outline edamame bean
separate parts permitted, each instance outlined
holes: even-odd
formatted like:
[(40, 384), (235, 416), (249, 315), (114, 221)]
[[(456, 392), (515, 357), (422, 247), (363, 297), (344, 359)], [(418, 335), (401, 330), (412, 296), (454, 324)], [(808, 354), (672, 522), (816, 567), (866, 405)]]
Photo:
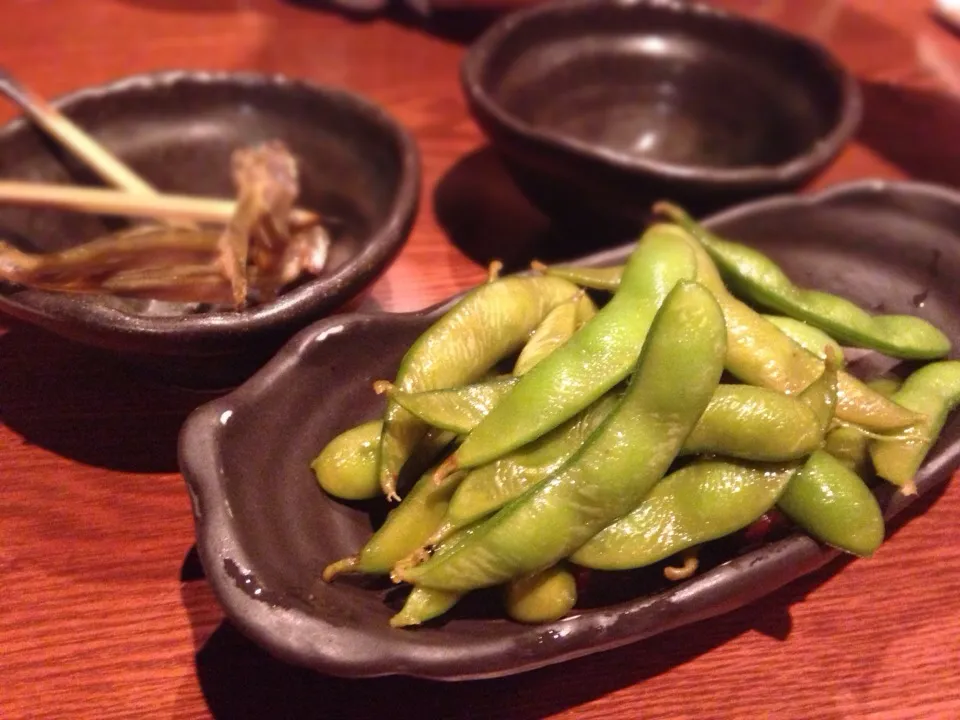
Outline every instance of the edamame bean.
[(556, 474), (524, 493), (479, 526), (477, 533), (448, 555), (406, 570), (399, 577), (409, 582), (448, 591), (463, 591), (497, 584), (551, 566), (574, 551), (612, 521), (632, 510), (666, 471), (716, 389), (721, 374), (726, 334), (722, 313), (711, 293), (697, 283), (682, 281), (670, 293), (657, 314), (630, 383), (618, 406), (571, 460)]
[[(415, 341), (402, 360), (394, 384), (403, 391), (410, 392), (438, 389), (469, 383), (480, 378), (502, 359), (517, 351), (553, 307), (573, 299), (581, 291), (569, 282), (556, 278), (532, 277), (509, 277), (482, 285), (471, 291)], [(396, 479), (403, 465), (427, 427), (395, 402), (388, 402), (381, 439), (378, 475), (381, 487), (389, 499), (396, 499)]]
[(635, 510), (602, 530), (571, 556), (572, 562), (594, 569), (620, 570), (644, 567), (669, 557), (688, 548), (725, 536), (749, 525), (775, 505), (798, 465), (794, 464), (762, 465), (736, 461), (718, 460), (694, 463), (669, 475), (657, 484)]

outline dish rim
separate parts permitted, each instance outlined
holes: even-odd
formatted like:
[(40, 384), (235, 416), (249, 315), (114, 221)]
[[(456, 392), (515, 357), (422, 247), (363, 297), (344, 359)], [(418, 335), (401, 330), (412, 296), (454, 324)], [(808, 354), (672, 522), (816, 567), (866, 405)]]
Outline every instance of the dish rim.
[[(749, 604), (837, 558), (841, 552), (822, 545), (800, 532), (726, 561), (704, 573), (657, 594), (574, 615), (554, 623), (531, 627), (525, 636), (557, 643), (562, 649), (567, 641), (564, 624), (579, 620), (584, 627), (578, 637), (594, 638), (584, 645), (511, 663), (498, 662), (496, 656), (505, 652), (504, 644), (484, 640), (486, 668), (460, 671), (449, 658), (431, 658), (423, 658), (381, 642), (346, 657), (326, 655), (305, 638), (301, 626), (308, 625), (313, 633), (341, 633), (341, 639), (363, 637), (363, 632), (334, 626), (317, 616), (251, 599), (222, 568), (226, 557), (245, 568), (252, 567), (232, 528), (226, 505), (218, 441), (223, 415), (240, 407), (256, 407), (258, 398), (295, 366), (309, 346), (330, 333), (339, 333), (348, 325), (379, 321), (418, 323), (449, 308), (461, 295), (456, 296), (420, 311), (405, 313), (359, 313), (324, 319), (299, 332), (259, 372), (233, 392), (198, 408), (182, 426), (179, 444), (180, 466), (192, 501), (198, 550), (208, 579), (228, 618), (270, 653), (286, 661), (331, 674), (352, 677), (399, 675), (449, 681), (495, 678), (526, 671), (631, 644), (675, 628), (713, 617)], [(844, 183), (810, 195), (785, 195), (759, 200), (713, 215), (704, 222), (710, 226), (745, 215), (799, 204), (805, 207), (865, 193), (903, 192), (936, 197), (960, 208), (960, 192), (924, 182), (870, 180)], [(884, 483), (877, 493), (888, 521), (952, 476), (946, 467), (960, 462), (960, 441), (924, 464), (916, 496), (905, 497)], [(599, 266), (622, 257), (635, 243), (630, 243), (576, 260)], [(609, 629), (622, 622), (626, 624), (614, 637), (603, 638)]]
[(510, 136), (544, 150), (567, 153), (607, 164), (621, 171), (657, 176), (668, 181), (686, 181), (738, 190), (771, 183), (784, 186), (811, 174), (831, 161), (854, 134), (861, 123), (863, 111), (863, 96), (856, 79), (826, 46), (805, 37), (743, 15), (699, 2), (680, 2), (676, 0), (600, 0), (601, 4), (624, 8), (647, 6), (653, 9), (678, 14), (690, 14), (717, 22), (734, 23), (779, 40), (800, 46), (819, 58), (825, 68), (834, 76), (840, 96), (839, 117), (830, 130), (791, 158), (775, 164), (754, 164), (731, 167), (680, 164), (633, 155), (527, 123), (508, 111), (491, 95), (482, 79), (483, 73), (491, 57), (519, 25), (538, 18), (596, 7), (598, 0), (554, 0), (513, 11), (492, 24), (469, 49), (461, 64), (461, 84), (469, 102), (503, 128)]

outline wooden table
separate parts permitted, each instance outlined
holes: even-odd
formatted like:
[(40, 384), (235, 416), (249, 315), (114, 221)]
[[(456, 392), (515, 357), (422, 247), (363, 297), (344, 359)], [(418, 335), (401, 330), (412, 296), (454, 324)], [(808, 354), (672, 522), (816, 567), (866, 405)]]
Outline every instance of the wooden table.
[[(960, 502), (957, 479), (888, 540), (873, 560), (835, 565), (739, 612), (614, 652), (504, 680), (450, 685), (395, 678), (355, 682), (320, 676), (276, 662), (225, 623), (196, 559), (189, 503), (175, 463), (175, 434), (186, 413), (205, 398), (152, 386), (103, 363), (91, 352), (10, 320), (0, 330), (0, 718), (220, 717), (420, 718), (849, 717), (904, 718), (960, 717), (960, 533), (955, 529)], [(1, 62), (47, 97), (135, 72), (174, 67), (275, 71), (352, 88), (382, 103), (415, 133), (424, 161), (424, 194), (419, 218), (406, 249), (373, 290), (373, 299), (389, 311), (424, 307), (482, 278), (482, 261), (494, 250), (510, 253), (496, 238), (535, 234), (545, 223), (514, 191), (465, 110), (458, 86), (458, 65), (471, 25), (463, 20), (426, 29), (407, 17), (353, 23), (305, 2), (266, 0), (95, 0), (67, 3), (8, 0), (0, 6)], [(960, 40), (928, 17), (921, 0), (790, 2), (738, 2), (739, 8), (820, 38), (829, 44), (865, 83), (866, 119), (858, 139), (815, 185), (868, 176), (909, 177), (960, 185)]]

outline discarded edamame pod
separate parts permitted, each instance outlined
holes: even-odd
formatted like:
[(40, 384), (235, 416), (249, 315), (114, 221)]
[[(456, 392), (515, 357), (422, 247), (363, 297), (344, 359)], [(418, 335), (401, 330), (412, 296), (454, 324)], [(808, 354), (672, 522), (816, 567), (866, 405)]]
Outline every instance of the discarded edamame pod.
[(477, 467), (496, 459), (539, 437), (580, 412), (626, 377), (635, 364), (658, 307), (679, 280), (693, 278), (696, 267), (690, 247), (677, 241), (678, 228), (661, 226), (646, 232), (628, 262), (620, 288), (606, 305), (567, 342), (520, 379), (515, 387), (488, 416), (482, 420), (441, 467), (441, 476), (456, 469)]
[(849, 345), (873, 349), (893, 357), (930, 360), (943, 357), (950, 352), (951, 344), (947, 336), (927, 321), (911, 315), (871, 315), (847, 299), (825, 292), (798, 288), (775, 262), (756, 249), (718, 237), (697, 223), (684, 210), (668, 203), (657, 203), (655, 210), (663, 213), (682, 226), (705, 247), (733, 291), (753, 302), (820, 328), (836, 339)]
[(519, 622), (534, 624), (552, 622), (564, 617), (575, 605), (577, 600), (576, 580), (570, 571), (560, 565), (555, 565), (538, 572), (511, 580), (504, 589), (504, 603), (508, 616)]
[(446, 513), (449, 500), (463, 475), (459, 473), (440, 485), (433, 483), (433, 468), (420, 478), (401, 503), (389, 512), (383, 524), (356, 555), (345, 558), (328, 565), (323, 572), (323, 579), (328, 582), (343, 572), (355, 572), (371, 574), (388, 574), (398, 562), (421, 548), (436, 530)]
[(826, 359), (825, 348), (830, 347), (841, 368), (845, 365), (842, 347), (839, 343), (823, 331), (800, 320), (784, 316), (763, 314), (762, 317), (774, 325), (798, 345), (808, 352), (822, 360)]
[(960, 361), (948, 360), (929, 364), (913, 372), (892, 396), (898, 403), (920, 414), (922, 419), (914, 426), (905, 430), (903, 439), (874, 441), (869, 444), (869, 452), (878, 476), (900, 487), (905, 494), (915, 493), (914, 477), (932, 445), (937, 439), (949, 413), (953, 411), (960, 402)]
[(839, 365), (831, 350), (827, 350), (823, 373), (819, 377), (797, 396), (800, 401), (809, 407), (818, 420), (821, 438), (825, 437), (834, 419), (837, 405), (838, 385), (838, 371)]
[[(470, 383), (478, 379), (498, 362), (519, 349), (551, 309), (576, 296), (581, 290), (563, 279), (531, 276), (514, 276), (481, 285), (470, 292), (416, 340), (402, 359), (394, 384), (403, 391), (410, 392), (438, 389)], [(387, 403), (379, 455), (379, 482), (388, 499), (396, 499), (396, 479), (403, 465), (426, 430), (425, 425), (393, 401)]]
[(602, 530), (574, 553), (571, 562), (594, 569), (621, 570), (644, 567), (669, 557), (685, 549), (725, 536), (749, 525), (775, 505), (799, 463), (768, 465), (728, 460), (695, 462), (671, 474), (656, 484), (635, 510)]
[(665, 472), (717, 388), (722, 369), (726, 333), (722, 313), (711, 293), (696, 282), (680, 281), (669, 294), (655, 318), (626, 392), (612, 413), (566, 465), (548, 479), (531, 488), (481, 524), (474, 535), (449, 554), (399, 573), (401, 580), (449, 591), (463, 591), (494, 585), (550, 566), (572, 553), (604, 527), (633, 509)]
[(874, 495), (860, 477), (841, 462), (825, 451), (815, 451), (789, 481), (786, 489), (777, 502), (777, 507), (793, 521), (816, 539), (850, 553), (862, 556), (871, 556), (883, 540), (885, 531), (882, 512)]

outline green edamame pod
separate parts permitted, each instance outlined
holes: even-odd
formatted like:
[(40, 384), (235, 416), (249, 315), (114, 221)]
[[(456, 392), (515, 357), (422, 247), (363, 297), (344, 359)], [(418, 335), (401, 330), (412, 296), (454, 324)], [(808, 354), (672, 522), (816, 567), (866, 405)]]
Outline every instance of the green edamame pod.
[(694, 463), (669, 475), (657, 484), (635, 510), (602, 530), (570, 557), (573, 562), (586, 567), (605, 570), (620, 570), (644, 567), (669, 557), (688, 548), (728, 535), (749, 525), (775, 505), (796, 469), (798, 464), (762, 465), (734, 461), (719, 460)]
[[(346, 430), (329, 442), (311, 464), (319, 484), (327, 492), (341, 499), (350, 500), (370, 499), (380, 494), (377, 470), (382, 421), (374, 420)], [(453, 441), (455, 435), (437, 428), (430, 428), (415, 449), (412, 459), (418, 470), (422, 470), (424, 465), (432, 463), (440, 452)]]
[[(695, 239), (684, 234), (697, 259), (697, 280), (713, 292), (723, 309), (728, 331), (726, 369), (743, 382), (790, 394), (799, 393), (823, 373), (823, 362), (806, 351), (758, 313), (729, 293), (709, 255)], [(836, 414), (838, 418), (877, 432), (899, 430), (917, 421), (918, 415), (866, 387), (860, 380), (845, 372), (838, 374), (838, 397)], [(609, 277), (612, 284), (617, 274), (611, 271)], [(564, 274), (573, 280), (572, 271)], [(583, 268), (584, 273), (593, 269)]]
[(385, 392), (391, 400), (430, 426), (447, 430), (459, 434), (466, 434), (474, 427), (510, 392), (517, 382), (517, 378), (506, 376), (467, 385), (439, 390), (414, 393), (403, 392), (388, 382), (380, 381), (374, 385), (378, 392)]
[(628, 262), (620, 288), (610, 301), (565, 344), (527, 373), (491, 413), (481, 421), (442, 467), (443, 472), (483, 465), (534, 440), (580, 412), (626, 377), (635, 364), (657, 309), (678, 280), (694, 278), (695, 262), (689, 247), (677, 241), (678, 228), (661, 227), (645, 233)]
[(577, 599), (576, 579), (568, 570), (558, 564), (541, 571), (509, 581), (504, 592), (504, 604), (508, 615), (515, 621), (532, 624), (552, 622), (564, 617), (575, 606)]
[(703, 414), (682, 446), (682, 454), (715, 454), (755, 461), (784, 461), (806, 456), (821, 444), (823, 436), (817, 417), (811, 409), (797, 398), (763, 388), (744, 385), (720, 385)]
[(496, 584), (549, 567), (570, 554), (604, 527), (633, 509), (665, 472), (714, 393), (721, 375), (726, 332), (721, 311), (710, 292), (696, 283), (680, 281), (670, 293), (655, 318), (627, 390), (613, 412), (565, 466), (554, 475), (524, 493), (479, 526), (477, 533), (448, 555), (429, 560), (400, 574), (402, 580), (447, 591), (464, 591)]
[(799, 400), (809, 407), (817, 418), (820, 428), (821, 437), (825, 437), (834, 419), (837, 404), (838, 388), (838, 363), (830, 351), (828, 351), (823, 372), (819, 377), (797, 396)]
[[(439, 590), (420, 586), (414, 586), (401, 611), (391, 618), (390, 625), (394, 627), (405, 627), (417, 625), (445, 614), (460, 600), (464, 593)], [(477, 525), (463, 528), (451, 536), (442, 548), (436, 550), (433, 557), (442, 557), (459, 547), (477, 530)]]
[(535, 270), (550, 276), (566, 279), (574, 284), (584, 288), (614, 292), (619, 288), (624, 268), (623, 265), (603, 267), (590, 267), (570, 265), (554, 265), (548, 266), (539, 262), (535, 262), (530, 266)]
[(402, 502), (389, 512), (383, 524), (366, 543), (357, 555), (345, 558), (328, 565), (323, 571), (323, 579), (328, 582), (342, 572), (357, 572), (371, 574), (388, 574), (396, 564), (421, 548), (435, 531), (446, 513), (449, 500), (464, 474), (458, 473), (439, 486), (433, 481), (434, 468), (423, 474)]
[(565, 303), (553, 309), (538, 327), (521, 351), (514, 366), (513, 375), (517, 377), (524, 375), (543, 359), (565, 343), (581, 325), (596, 314), (596, 307), (587, 295), (583, 293), (570, 303)]
[(938, 329), (923, 319), (907, 315), (889, 315), (873, 316), (845, 298), (824, 292), (798, 288), (771, 259), (754, 248), (719, 238), (705, 229), (679, 208), (668, 203), (658, 203), (655, 209), (665, 214), (683, 227), (705, 247), (733, 290), (751, 301), (819, 328), (838, 340), (847, 344), (876, 350), (890, 356), (914, 359), (937, 359), (949, 353), (951, 346), (949, 339)]
[(882, 512), (873, 494), (857, 474), (827, 452), (819, 450), (811, 455), (803, 466), (794, 474), (776, 506), (798, 525), (820, 541), (856, 555), (870, 556), (882, 542), (885, 533)]
[[(394, 384), (403, 391), (412, 392), (439, 389), (470, 383), (480, 378), (502, 359), (517, 351), (547, 314), (555, 307), (574, 298), (581, 290), (559, 278), (517, 276), (505, 278), (479, 286), (469, 293), (416, 340), (402, 359)], [(402, 467), (427, 427), (395, 402), (388, 402), (381, 439), (379, 463), (379, 482), (388, 499), (396, 499), (395, 482)]]
[[(832, 428), (826, 435), (823, 449), (849, 468), (860, 476), (868, 470), (869, 453), (868, 449), (872, 434), (856, 426), (848, 425), (841, 425)], [(899, 389), (901, 382), (897, 377), (880, 377), (867, 382), (868, 387), (889, 398)], [(888, 438), (895, 441), (899, 436)]]
[(583, 444), (607, 417), (619, 401), (619, 395), (608, 393), (582, 413), (532, 443), (493, 462), (469, 471), (452, 497), (444, 521), (430, 543), (440, 543), (451, 532), (489, 515), (559, 469)]
[(869, 451), (878, 476), (902, 488), (905, 493), (915, 492), (913, 479), (929, 450), (939, 435), (949, 413), (953, 411), (960, 402), (960, 361), (949, 360), (929, 364), (912, 373), (893, 396), (898, 403), (920, 414), (922, 418), (916, 425), (906, 430), (903, 439), (870, 442)]
[(346, 430), (329, 442), (311, 464), (319, 484), (327, 492), (336, 497), (347, 500), (361, 500), (375, 497), (380, 494), (377, 472), (377, 459), (382, 421), (374, 420)]
[(819, 329), (800, 320), (783, 316), (765, 314), (761, 316), (774, 325), (799, 346), (824, 361), (827, 356), (824, 348), (830, 348), (841, 368), (844, 364), (844, 357), (841, 345), (826, 333)]

